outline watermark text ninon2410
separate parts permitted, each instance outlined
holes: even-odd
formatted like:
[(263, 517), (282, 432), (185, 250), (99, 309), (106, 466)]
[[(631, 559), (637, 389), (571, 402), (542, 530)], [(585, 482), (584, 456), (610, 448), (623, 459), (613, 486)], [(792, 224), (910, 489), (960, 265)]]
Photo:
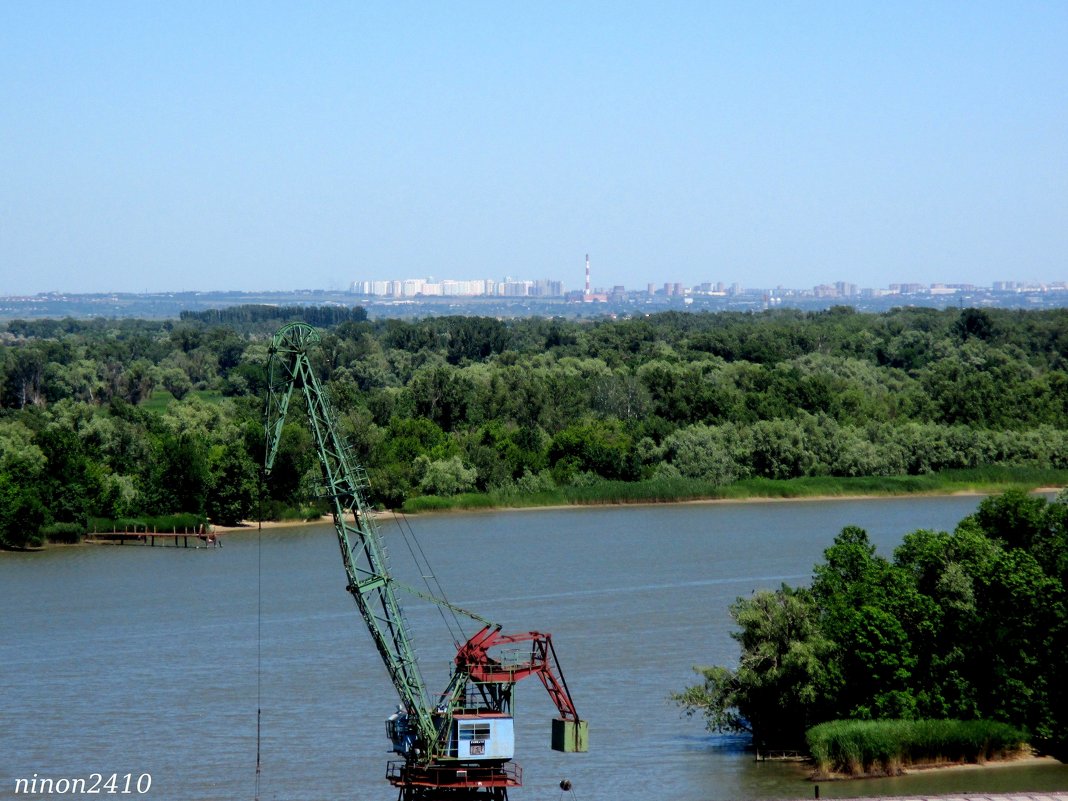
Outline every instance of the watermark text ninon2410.
[(137, 775), (130, 773), (122, 774), (114, 773), (110, 774), (92, 773), (85, 777), (67, 778), (41, 777), (35, 772), (31, 778), (19, 778), (15, 780), (15, 795), (146, 795), (152, 787), (152, 777), (148, 772)]

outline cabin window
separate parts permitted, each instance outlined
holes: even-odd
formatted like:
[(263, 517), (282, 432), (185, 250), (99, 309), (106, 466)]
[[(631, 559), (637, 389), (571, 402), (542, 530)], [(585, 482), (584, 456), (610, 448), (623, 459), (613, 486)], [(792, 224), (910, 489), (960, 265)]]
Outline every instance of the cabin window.
[(490, 723), (459, 723), (459, 738), (462, 740), (479, 740), (484, 741), (490, 738)]

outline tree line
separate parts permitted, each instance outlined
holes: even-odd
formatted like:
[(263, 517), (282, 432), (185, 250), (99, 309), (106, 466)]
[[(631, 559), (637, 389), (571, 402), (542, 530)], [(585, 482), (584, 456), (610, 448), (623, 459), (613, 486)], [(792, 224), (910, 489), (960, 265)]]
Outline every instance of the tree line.
[(1068, 687), (1064, 674), (1064, 656), (1068, 649), (1068, 493), (1053, 502), (1017, 491), (983, 500), (976, 513), (962, 520), (953, 532), (919, 530), (908, 534), (890, 559), (876, 554), (863, 529), (846, 527), (814, 568), (811, 585), (759, 592), (730, 606), (741, 654), (737, 667), (718, 666), (700, 669), (704, 682), (675, 696), (688, 711), (704, 715), (711, 730), (751, 732), (758, 747), (804, 749), (806, 730), (835, 720), (983, 720), (1008, 724), (1027, 733), (1033, 743), (1063, 757), (1068, 751)]
[(244, 304), (220, 309), (211, 309), (200, 311), (182, 311), (178, 318), (183, 321), (196, 321), (217, 325), (246, 325), (254, 323), (271, 323), (280, 324), (297, 318), (315, 327), (324, 327), (335, 326), (344, 322), (361, 322), (367, 319), (366, 310), (361, 307), (349, 307), (336, 305), (306, 306), (255, 304)]
[(261, 421), (270, 335), (287, 319), (311, 319), (326, 328), (315, 364), (359, 461), (370, 472), (372, 501), (394, 507), (415, 496), (509, 489), (519, 492), (608, 481), (701, 480), (713, 486), (753, 477), (914, 475), (994, 465), (1068, 469), (1068, 312), (1044, 311), (900, 309), (876, 316), (838, 307), (824, 312), (676, 313), (590, 322), (535, 318), (438, 317), (415, 321), (367, 320), (362, 309), (253, 307), (183, 315), (182, 320), (12, 320), (0, 327), (0, 536), (9, 544), (34, 541), (43, 526), (141, 514), (198, 513), (224, 523), (261, 513), (273, 517), (312, 503), (317, 463), (313, 443), (299, 418), (286, 425), (278, 466), (267, 486), (257, 485), (262, 451)]

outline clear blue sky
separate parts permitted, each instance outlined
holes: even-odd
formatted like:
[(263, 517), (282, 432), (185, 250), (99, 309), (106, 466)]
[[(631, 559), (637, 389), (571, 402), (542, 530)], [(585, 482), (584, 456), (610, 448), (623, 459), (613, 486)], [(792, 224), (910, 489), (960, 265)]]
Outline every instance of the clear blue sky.
[(358, 277), (554, 277), (577, 289), (588, 252), (596, 285), (723, 281), (758, 287), (850, 281), (871, 287), (906, 281), (1068, 280), (1068, 1), (762, 3), (162, 2), (8, 0), (0, 4), (0, 295), (49, 291), (342, 288)]

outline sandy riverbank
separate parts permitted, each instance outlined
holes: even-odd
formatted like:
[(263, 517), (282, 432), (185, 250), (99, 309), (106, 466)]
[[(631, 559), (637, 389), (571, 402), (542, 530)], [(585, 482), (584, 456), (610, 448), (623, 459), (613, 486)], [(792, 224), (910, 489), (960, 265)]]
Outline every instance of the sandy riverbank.
[[(420, 516), (447, 514), (486, 514), (506, 512), (561, 510), (615, 506), (640, 506), (779, 503), (903, 499), (919, 497), (981, 497), (995, 493), (970, 489), (944, 493), (862, 494), (834, 495), (820, 495), (789, 497), (773, 497), (755, 496), (743, 498), (713, 498), (672, 501), (614, 503), (562, 504), (538, 506), (505, 506), (486, 508), (457, 508), (406, 513)], [(237, 526), (215, 526), (214, 530), (221, 533), (242, 532), (262, 529), (288, 528), (329, 523), (333, 520), (329, 514), (314, 520), (265, 521), (261, 523), (246, 520)], [(1033, 494), (1057, 494), (1063, 487), (1041, 487), (1031, 490)], [(392, 512), (387, 510), (377, 514), (388, 516)]]
[[(468, 515), (559, 510), (570, 510), (614, 506), (641, 506), (729, 504), (766, 504), (779, 503), (903, 499), (919, 497), (981, 497), (995, 493), (989, 491), (962, 490), (951, 492), (884, 494), (854, 494), (812, 495), (789, 497), (754, 496), (742, 498), (711, 498), (674, 501), (651, 501), (590, 503), (584, 504), (561, 504), (537, 506), (503, 506), (487, 508), (461, 508), (430, 510), (405, 514), (419, 515), (464, 514)], [(331, 515), (324, 515), (315, 520), (245, 521), (235, 526), (213, 525), (213, 531), (220, 534), (249, 533), (264, 529), (274, 530), (332, 523)], [(1036, 494), (1054, 495), (1064, 488), (1059, 487), (1041, 487), (1031, 491)], [(69, 547), (69, 544), (47, 543), (46, 545), (21, 550), (36, 551), (59, 547)], [(386, 518), (393, 513), (389, 510), (375, 513)], [(87, 539), (71, 545), (97, 544)]]
[[(1041, 756), (1028, 752), (1022, 754), (981, 762), (940, 762), (918, 763), (902, 767), (900, 775), (912, 775), (936, 772), (973, 772), (995, 770), (1005, 768), (1048, 765), (1058, 765), (1062, 763), (1053, 757), (1043, 755)], [(820, 782), (850, 782), (868, 779), (886, 778), (886, 774), (878, 773), (853, 775), (841, 773), (834, 773), (829, 775), (813, 776), (811, 781)]]
[(332, 517), (327, 514), (317, 519), (305, 520), (257, 521), (245, 521), (235, 526), (212, 525), (213, 531), (220, 533), (244, 533), (253, 532), (261, 529), (276, 529), (302, 527), (311, 525), (328, 524), (332, 522)]
[(905, 775), (933, 771), (971, 771), (1002, 768), (1031, 765), (1060, 764), (1060, 761), (1050, 756), (1039, 756), (1027, 754), (1002, 759), (990, 760), (983, 763), (937, 763), (912, 765), (904, 769)]

